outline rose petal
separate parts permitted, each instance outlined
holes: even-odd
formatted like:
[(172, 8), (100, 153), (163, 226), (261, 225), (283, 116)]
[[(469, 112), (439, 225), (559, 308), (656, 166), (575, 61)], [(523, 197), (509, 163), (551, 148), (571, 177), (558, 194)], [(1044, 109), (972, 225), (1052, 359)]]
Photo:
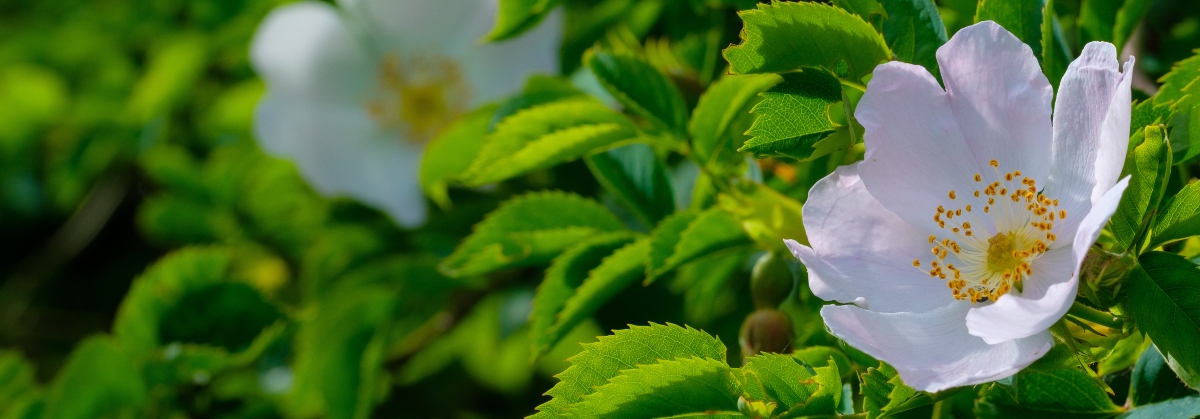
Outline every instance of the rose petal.
[(980, 338), (969, 335), (963, 319), (970, 307), (970, 302), (956, 302), (943, 307), (921, 313), (881, 313), (865, 310), (855, 306), (824, 306), (821, 314), (831, 332), (852, 346), (895, 367), (904, 383), (918, 390), (934, 392), (953, 387), (984, 383), (1011, 376), (1047, 353), (1054, 343), (1050, 333), (1045, 331), (1027, 338), (990, 345)]
[(1052, 250), (1031, 262), (1033, 272), (1026, 281), (1024, 290), (1019, 294), (1015, 291), (1001, 297), (993, 303), (973, 307), (966, 317), (966, 323), (971, 335), (982, 337), (989, 345), (1024, 338), (1046, 330), (1062, 317), (1074, 302), (1078, 287), (1078, 275), (1083, 259), (1116, 209), (1123, 192), (1128, 185), (1129, 178), (1125, 177), (1101, 197), (1082, 221), (1070, 247), (1064, 247)]
[(947, 43), (938, 49), (936, 55), (950, 100), (950, 106), (979, 167), (986, 167), (991, 159), (998, 160), (1002, 173), (1020, 169), (1025, 176), (1045, 183), (1049, 171), (1052, 141), (1051, 116), (1052, 89), (1030, 47), (995, 22), (984, 21), (959, 30)]

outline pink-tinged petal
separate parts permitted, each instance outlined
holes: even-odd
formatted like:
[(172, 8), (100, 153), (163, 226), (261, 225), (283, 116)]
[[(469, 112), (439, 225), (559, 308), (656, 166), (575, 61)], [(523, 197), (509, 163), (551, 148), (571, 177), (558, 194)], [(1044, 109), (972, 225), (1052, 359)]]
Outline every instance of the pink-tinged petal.
[(1062, 317), (1074, 302), (1078, 287), (1078, 275), (1083, 259), (1117, 208), (1122, 194), (1128, 185), (1129, 178), (1125, 177), (1099, 199), (1080, 224), (1071, 246), (1051, 250), (1031, 263), (1033, 272), (1026, 280), (1023, 291), (1018, 294), (1016, 290), (992, 303), (973, 307), (966, 317), (966, 324), (971, 334), (980, 337), (990, 345), (1023, 338), (1045, 331)]
[(926, 233), (910, 225), (885, 208), (868, 192), (859, 176), (861, 162), (841, 167), (815, 184), (803, 208), (803, 220), (811, 248), (790, 240), (785, 241), (794, 254), (808, 268), (810, 288), (822, 299), (863, 305), (873, 310), (885, 312), (922, 311), (944, 306), (954, 300), (943, 279), (933, 278), (911, 263), (917, 259), (928, 261), (930, 256)]
[(256, 72), (265, 80), (268, 90), (282, 92), (295, 99), (333, 102), (360, 103), (374, 84), (374, 64), (354, 37), (337, 10), (328, 4), (306, 1), (277, 7), (268, 14), (257, 30), (250, 47), (250, 60)]
[(1068, 212), (1067, 219), (1055, 225), (1059, 245), (1065, 244), (1065, 238), (1075, 237), (1075, 230), (1092, 205), (1118, 180), (1127, 150), (1131, 112), (1130, 89), (1134, 62), (1132, 56), (1125, 64), (1123, 73), (1119, 73), (1115, 46), (1102, 42), (1092, 42), (1086, 45), (1080, 57), (1070, 64), (1062, 80), (1056, 101), (1053, 121), (1054, 137), (1053, 166), (1044, 194), (1060, 201), (1061, 207)]
[(1045, 182), (1049, 171), (1052, 145), (1051, 106), (1053, 91), (1030, 47), (995, 22), (984, 21), (959, 30), (936, 54), (952, 110), (978, 165), (983, 168), (993, 159), (998, 161), (1003, 172), (1019, 170), (1026, 176)]
[(260, 145), (269, 153), (293, 161), (304, 178), (322, 195), (350, 197), (382, 210), (401, 226), (413, 227), (423, 223), (427, 215), (427, 205), (419, 184), (418, 171), (423, 149), (418, 145), (407, 141), (394, 132), (379, 128), (362, 107), (319, 103), (297, 99), (269, 92), (256, 108), (255, 133)]
[(972, 176), (983, 172), (969, 148), (951, 108), (949, 97), (924, 67), (893, 61), (877, 67), (865, 93), (856, 108), (855, 115), (864, 128), (865, 156), (860, 168), (861, 176), (866, 188), (883, 206), (911, 224), (931, 233), (941, 232), (933, 217), (938, 206), (946, 204), (951, 189), (963, 195), (976, 188)]
[(852, 346), (895, 367), (904, 383), (918, 390), (934, 392), (953, 387), (978, 384), (1005, 378), (1014, 374), (1043, 356), (1054, 344), (1051, 334), (1045, 331), (1027, 338), (990, 345), (979, 338), (969, 334), (963, 320), (971, 304), (966, 302), (955, 302), (944, 307), (917, 313), (882, 313), (865, 310), (855, 306), (824, 306), (821, 314), (831, 332)]
[[(497, 0), (458, 0), (454, 1), (434, 0), (342, 0), (338, 2), (364, 30), (364, 35), (373, 40), (378, 53), (400, 50), (411, 53), (426, 54), (434, 53), (444, 54), (470, 42), (475, 42), (490, 30), (496, 14)], [(491, 15), (490, 19), (481, 16)]]

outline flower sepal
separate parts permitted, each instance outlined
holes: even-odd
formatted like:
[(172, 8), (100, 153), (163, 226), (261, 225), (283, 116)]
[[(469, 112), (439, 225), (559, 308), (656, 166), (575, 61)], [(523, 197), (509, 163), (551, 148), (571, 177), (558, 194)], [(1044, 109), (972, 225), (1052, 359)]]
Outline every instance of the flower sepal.
[(1080, 283), (1079, 294), (1083, 296), (1098, 307), (1109, 308), (1115, 306), (1121, 299), (1125, 290), (1122, 284), (1132, 268), (1137, 265), (1136, 257), (1128, 252), (1119, 254), (1107, 251), (1098, 246), (1092, 246), (1085, 257), (1080, 270)]

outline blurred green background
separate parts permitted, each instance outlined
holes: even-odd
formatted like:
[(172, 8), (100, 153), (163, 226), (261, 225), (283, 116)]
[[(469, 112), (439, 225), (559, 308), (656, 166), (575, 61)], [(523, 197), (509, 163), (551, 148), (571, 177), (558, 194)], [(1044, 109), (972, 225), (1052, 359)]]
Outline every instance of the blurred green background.
[[(572, 163), (503, 186), (494, 194), (456, 190), (454, 211), (435, 214), (421, 230), (403, 232), (379, 212), (351, 201), (320, 198), (304, 183), (290, 163), (262, 155), (251, 136), (253, 109), (264, 88), (248, 64), (247, 47), (258, 23), (280, 0), (45, 0), (0, 0), (0, 349), (0, 400), (0, 417), (89, 417), (89, 409), (127, 402), (145, 407), (117, 412), (127, 417), (319, 417), (322, 410), (356, 411), (355, 406), (382, 398), (376, 417), (514, 417), (531, 413), (576, 344), (629, 323), (688, 322), (720, 336), (733, 348), (742, 316), (732, 315), (700, 325), (684, 309), (680, 291), (662, 282), (618, 296), (622, 307), (603, 311), (544, 362), (530, 366), (524, 326), (539, 271), (517, 271), (487, 285), (443, 279), (433, 268), (503, 196), (534, 189), (559, 189), (594, 196), (599, 188), (581, 162)], [(1156, 0), (1133, 43), (1145, 89), (1200, 44), (1200, 9), (1193, 0)], [(663, 12), (637, 36), (669, 38), (693, 17), (689, 0), (662, 0)], [(974, 0), (939, 1), (950, 33), (972, 22)], [(1054, 3), (1069, 38), (1086, 42), (1090, 29), (1070, 26), (1083, 7), (1078, 0)], [(722, 313), (746, 313), (752, 307), (743, 280), (721, 301)], [(585, 20), (588, 10), (636, 6), (625, 0), (570, 1)], [(732, 6), (716, 11), (726, 24), (720, 39), (734, 43), (740, 26)], [(346, 387), (347, 396), (314, 407), (308, 393)], [(564, 49), (578, 54), (614, 25), (610, 18), (593, 34)], [(393, 312), (385, 326), (368, 321)], [(406, 337), (384, 347), (388, 334)]]

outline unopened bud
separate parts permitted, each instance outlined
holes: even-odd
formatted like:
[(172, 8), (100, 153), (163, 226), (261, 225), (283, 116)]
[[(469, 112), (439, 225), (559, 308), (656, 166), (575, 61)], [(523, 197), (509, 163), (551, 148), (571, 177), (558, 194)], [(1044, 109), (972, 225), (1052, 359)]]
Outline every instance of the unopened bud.
[(751, 279), (751, 294), (756, 308), (774, 308), (779, 306), (792, 292), (795, 280), (792, 272), (785, 259), (772, 252), (768, 252), (759, 258), (753, 268)]
[(1108, 308), (1113, 306), (1118, 302), (1123, 291), (1122, 282), (1130, 269), (1136, 265), (1136, 260), (1132, 254), (1117, 254), (1106, 251), (1097, 246), (1093, 246), (1089, 249), (1080, 269), (1080, 282), (1079, 293), (1096, 305), (1103, 308)]
[(794, 338), (794, 334), (790, 317), (780, 310), (768, 308), (760, 308), (748, 316), (742, 326), (739, 338), (739, 342), (742, 349), (743, 358), (762, 353), (784, 353), (790, 351)]

